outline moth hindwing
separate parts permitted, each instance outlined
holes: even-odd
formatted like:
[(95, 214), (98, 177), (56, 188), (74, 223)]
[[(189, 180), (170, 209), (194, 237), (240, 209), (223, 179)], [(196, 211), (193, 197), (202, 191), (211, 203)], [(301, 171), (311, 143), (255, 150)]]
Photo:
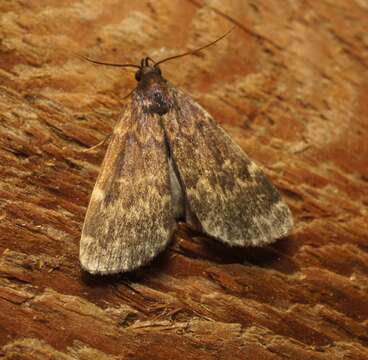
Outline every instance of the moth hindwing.
[(129, 271), (147, 263), (166, 247), (177, 224), (180, 219), (192, 224), (198, 224), (204, 233), (233, 246), (260, 246), (268, 244), (289, 233), (293, 225), (292, 217), (288, 206), (281, 200), (280, 195), (257, 165), (251, 161), (202, 107), (163, 78), (158, 65), (150, 65), (147, 58), (142, 60), (136, 75), (138, 83), (123, 116), (116, 125), (89, 204), (83, 228), (80, 246), (80, 259), (83, 268), (92, 273), (107, 274)]

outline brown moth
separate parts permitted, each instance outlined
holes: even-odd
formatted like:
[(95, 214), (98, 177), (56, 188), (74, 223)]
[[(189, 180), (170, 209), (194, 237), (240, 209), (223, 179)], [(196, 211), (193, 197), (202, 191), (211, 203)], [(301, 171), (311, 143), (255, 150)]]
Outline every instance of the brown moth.
[(259, 166), (249, 159), (243, 151), (199, 104), (164, 78), (158, 65), (165, 61), (198, 52), (223, 38), (226, 34), (215, 41), (199, 49), (156, 62), (147, 57), (142, 60), (140, 65), (126, 64), (109, 64), (87, 59), (95, 63), (115, 66), (134, 67), (138, 69), (136, 73), (137, 86), (131, 94), (131, 100), (115, 127), (90, 200), (84, 223), (80, 245), (80, 261), (83, 269), (94, 274), (109, 274), (130, 271), (146, 264), (168, 245), (178, 221), (199, 225), (202, 232), (231, 246), (264, 246), (288, 234), (292, 228), (293, 222), (290, 210)]

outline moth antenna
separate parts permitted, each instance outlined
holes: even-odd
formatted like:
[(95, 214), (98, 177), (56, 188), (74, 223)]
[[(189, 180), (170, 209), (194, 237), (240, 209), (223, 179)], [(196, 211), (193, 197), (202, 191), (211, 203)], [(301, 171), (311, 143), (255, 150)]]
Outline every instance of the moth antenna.
[(171, 60), (189, 55), (193, 55), (215, 44), (219, 41), (221, 40), (228, 35), (233, 31), (235, 27), (233, 27), (227, 32), (223, 35), (215, 40), (201, 47), (194, 50), (191, 50), (184, 53), (168, 57), (163, 59), (159, 61), (154, 64), (155, 67), (164, 62)]
[(82, 55), (77, 55), (83, 59), (95, 64), (105, 65), (109, 66), (120, 67), (131, 67), (140, 69), (141, 68), (139, 65), (131, 64), (126, 64), (108, 63), (94, 60)]
[(152, 62), (153, 64), (157, 64), (156, 63), (151, 57), (146, 57), (147, 62), (148, 64), (148, 60)]

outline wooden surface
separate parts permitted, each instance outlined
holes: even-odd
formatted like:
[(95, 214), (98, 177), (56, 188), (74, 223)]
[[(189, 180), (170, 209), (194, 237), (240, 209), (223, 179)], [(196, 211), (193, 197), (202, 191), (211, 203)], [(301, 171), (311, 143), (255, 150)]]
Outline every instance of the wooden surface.
[[(13, 0), (0, 3), (0, 359), (368, 359), (368, 223), (367, 219), (368, 191), (368, 2), (364, 0), (278, 1), (223, 1), (177, 0), (139, 1)], [(104, 154), (103, 148), (91, 153), (81, 152), (107, 136), (122, 112), (125, 97), (135, 85), (133, 71), (93, 65), (80, 60), (76, 53), (107, 61), (138, 63), (146, 55), (158, 59), (207, 43), (236, 25), (233, 34), (202, 54), (162, 65), (164, 75), (187, 92), (213, 114), (252, 158), (264, 166), (266, 172), (282, 192), (293, 212), (296, 224), (293, 235), (263, 249), (232, 249), (192, 233), (183, 225), (179, 229), (168, 250), (147, 267), (132, 274), (114, 277), (91, 277), (81, 272), (78, 259), (80, 232), (89, 198)]]

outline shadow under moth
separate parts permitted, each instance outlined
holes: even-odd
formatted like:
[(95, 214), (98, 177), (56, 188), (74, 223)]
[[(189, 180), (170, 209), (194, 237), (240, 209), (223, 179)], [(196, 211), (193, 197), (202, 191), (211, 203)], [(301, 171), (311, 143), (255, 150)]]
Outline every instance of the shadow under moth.
[(122, 117), (115, 126), (103, 163), (90, 200), (84, 223), (80, 245), (80, 261), (83, 269), (94, 274), (110, 274), (130, 271), (148, 263), (168, 245), (178, 221), (184, 221), (206, 234), (231, 246), (264, 246), (288, 234), (293, 226), (291, 212), (259, 166), (249, 159), (243, 151), (214, 120), (211, 115), (189, 96), (175, 87), (162, 76), (159, 64), (169, 60), (198, 52), (222, 39), (226, 34), (202, 48), (155, 62), (148, 57), (143, 59), (140, 65), (104, 63), (85, 58), (93, 63), (116, 66), (138, 68), (136, 73), (137, 87), (131, 92), (131, 98)]

